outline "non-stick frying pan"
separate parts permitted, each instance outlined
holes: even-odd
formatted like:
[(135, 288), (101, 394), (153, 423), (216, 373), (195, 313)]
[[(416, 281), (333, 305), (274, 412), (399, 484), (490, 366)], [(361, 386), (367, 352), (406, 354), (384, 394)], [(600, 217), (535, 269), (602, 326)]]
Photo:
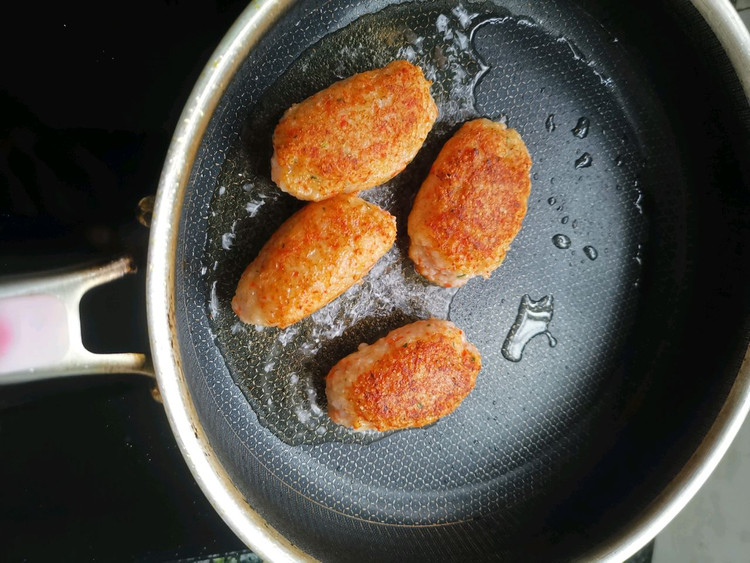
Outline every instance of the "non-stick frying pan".
[[(750, 406), (750, 374), (743, 362), (750, 332), (750, 259), (750, 110), (748, 106), (750, 39), (726, 3), (509, 2), (260, 2), (251, 4), (218, 48), (195, 89), (169, 151), (158, 192), (148, 262), (149, 330), (159, 387), (176, 436), (199, 483), (230, 526), (253, 548), (271, 560), (311, 557), (326, 560), (554, 560), (627, 557), (655, 535), (700, 486), (727, 447)], [(396, 214), (400, 231), (396, 245), (363, 282), (308, 319), (284, 331), (240, 324), (228, 305), (241, 272), (271, 234), (301, 203), (281, 193), (270, 180), (271, 133), (284, 109), (340, 78), (398, 59), (407, 58), (424, 68), (440, 111), (439, 121), (413, 163), (393, 181), (362, 195)], [(505, 121), (522, 134), (532, 157), (532, 189), (527, 218), (503, 265), (488, 280), (474, 279), (458, 292), (432, 286), (417, 275), (406, 257), (405, 221), (412, 199), (442, 144), (462, 122), (479, 115)], [(476, 388), (454, 414), (428, 427), (380, 435), (351, 433), (326, 419), (323, 377), (338, 359), (408, 321), (432, 316), (452, 319), (480, 349), (484, 363)], [(142, 357), (120, 357), (119, 369), (144, 370)], [(96, 359), (79, 360), (77, 370), (97, 370)]]

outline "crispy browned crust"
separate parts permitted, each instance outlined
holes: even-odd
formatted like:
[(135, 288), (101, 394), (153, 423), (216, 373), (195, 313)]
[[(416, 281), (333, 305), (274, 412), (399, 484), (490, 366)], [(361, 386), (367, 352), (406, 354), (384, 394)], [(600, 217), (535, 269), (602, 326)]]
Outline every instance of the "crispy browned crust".
[(420, 273), (435, 283), (449, 287), (461, 285), (476, 274), (487, 277), (500, 265), (510, 244), (519, 231), (526, 212), (530, 188), (530, 176), (531, 158), (519, 134), (514, 130), (486, 119), (477, 119), (463, 125), (442, 149), (417, 195), (408, 220), (408, 230), (411, 240), (409, 254)]
[(247, 267), (240, 280), (231, 306), (242, 321), (253, 324), (283, 328), (296, 322), (327, 304), (363, 277), (394, 243), (396, 234), (395, 218), (386, 211), (353, 195), (341, 195), (325, 201), (308, 204), (283, 223), (261, 250), (255, 260)]
[[(463, 332), (448, 321), (432, 319), (411, 324), (395, 330), (373, 345), (379, 357), (349, 386), (346, 398), (355, 418), (351, 423), (354, 428), (373, 428), (381, 431), (424, 426), (452, 412), (472, 390), (481, 367), (481, 358), (476, 348), (465, 340)], [(329, 379), (336, 377), (337, 370), (347, 370), (358, 361), (358, 357), (369, 352), (367, 347), (340, 361), (328, 374)], [(344, 418), (335, 410), (329, 409), (329, 416), (340, 425)]]
[(420, 149), (437, 116), (437, 108), (430, 94), (430, 82), (426, 80), (420, 68), (406, 61), (394, 61), (383, 68), (357, 74), (335, 84), (287, 110), (274, 131), (273, 139), (272, 180), (283, 190), (300, 199), (317, 201), (342, 192), (356, 192), (382, 184), (403, 170)]

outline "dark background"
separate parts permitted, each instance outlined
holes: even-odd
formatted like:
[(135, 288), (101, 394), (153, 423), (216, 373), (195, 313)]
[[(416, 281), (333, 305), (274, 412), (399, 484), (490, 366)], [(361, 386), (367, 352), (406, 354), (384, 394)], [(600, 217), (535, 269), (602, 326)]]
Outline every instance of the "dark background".
[[(138, 199), (155, 193), (168, 144), (188, 94), (214, 48), (247, 1), (137, 0), (106, 2), (78, 0), (58, 3), (18, 2), (5, 7), (0, 26), (3, 59), (0, 122), (0, 275), (68, 265), (130, 252), (142, 267), (140, 274), (89, 294), (81, 307), (92, 316), (84, 328), (84, 341), (94, 352), (145, 351), (148, 345), (145, 328), (144, 261), (149, 231), (135, 221)], [(156, 561), (199, 557), (241, 549), (243, 545), (220, 519), (195, 483), (177, 447), (162, 406), (150, 397), (151, 382), (143, 376), (112, 375), (80, 378), (0, 388), (0, 560), (127, 560)]]

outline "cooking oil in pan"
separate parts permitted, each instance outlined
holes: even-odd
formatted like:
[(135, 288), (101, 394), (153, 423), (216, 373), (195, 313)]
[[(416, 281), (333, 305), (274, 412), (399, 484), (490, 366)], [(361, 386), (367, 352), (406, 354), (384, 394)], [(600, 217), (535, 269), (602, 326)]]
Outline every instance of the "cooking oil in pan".
[(551, 133), (551, 132), (555, 131), (556, 127), (554, 120), (555, 117), (554, 114), (549, 114), (545, 122), (545, 127), (547, 131)]
[(586, 257), (593, 261), (597, 259), (598, 255), (598, 251), (592, 246), (588, 245), (583, 248), (583, 252)]
[(593, 163), (593, 157), (587, 152), (585, 152), (575, 161), (574, 166), (576, 169), (580, 169), (590, 167)]
[(503, 356), (510, 361), (517, 362), (521, 361), (525, 347), (534, 337), (543, 334), (547, 336), (550, 347), (556, 347), (557, 341), (549, 331), (549, 325), (552, 319), (554, 302), (552, 294), (535, 301), (527, 294), (522, 297), (516, 319), (509, 332), (504, 342), (502, 349)]
[(590, 124), (589, 120), (585, 117), (581, 117), (578, 121), (575, 126), (571, 131), (576, 138), (583, 139), (588, 135)]
[(567, 235), (561, 234), (557, 234), (552, 237), (552, 241), (555, 246), (560, 249), (566, 249), (570, 248), (571, 244), (571, 239)]

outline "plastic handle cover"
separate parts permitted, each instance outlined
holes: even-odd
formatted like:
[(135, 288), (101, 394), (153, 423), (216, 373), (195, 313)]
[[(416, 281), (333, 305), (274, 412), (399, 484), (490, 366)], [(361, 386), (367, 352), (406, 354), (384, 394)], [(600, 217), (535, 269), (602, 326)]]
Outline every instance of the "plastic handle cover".
[(0, 280), (0, 384), (19, 383), (64, 376), (106, 373), (138, 373), (153, 375), (153, 369), (149, 358), (143, 354), (94, 354), (85, 349), (81, 341), (79, 305), (81, 297), (91, 288), (136, 271), (129, 256), (108, 263), (77, 270)]

